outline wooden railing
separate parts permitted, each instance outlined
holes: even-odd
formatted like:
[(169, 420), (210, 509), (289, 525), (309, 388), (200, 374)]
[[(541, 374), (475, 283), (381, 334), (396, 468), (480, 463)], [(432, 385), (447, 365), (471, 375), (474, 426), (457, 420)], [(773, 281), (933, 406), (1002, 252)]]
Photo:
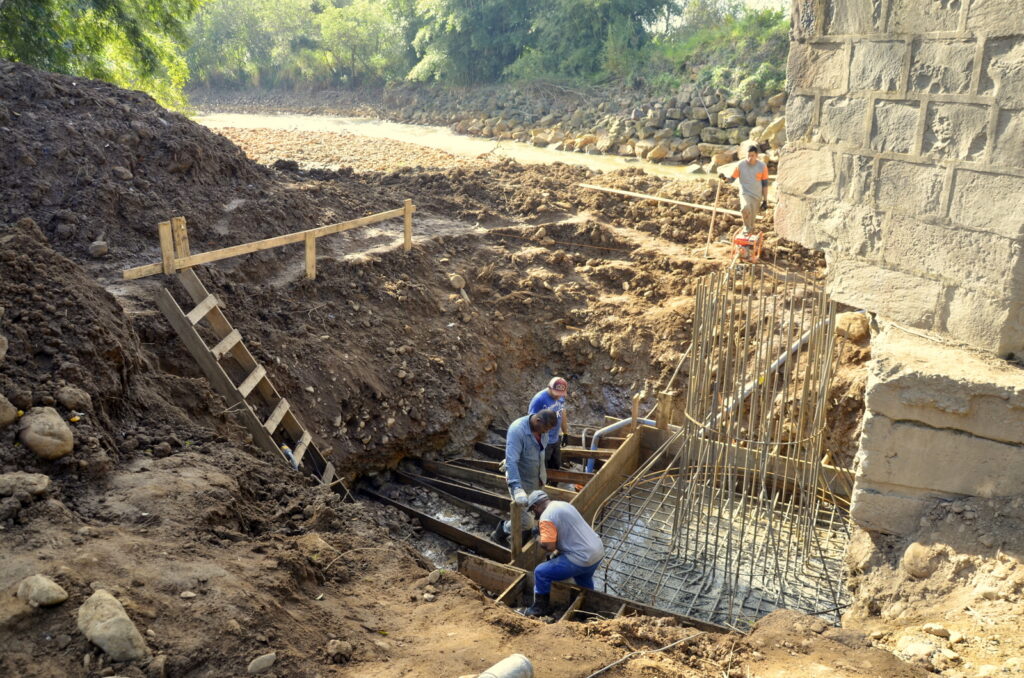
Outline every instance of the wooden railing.
[(305, 244), (306, 277), (313, 280), (316, 276), (316, 239), (360, 227), (404, 216), (404, 250), (409, 251), (412, 246), (412, 216), (416, 209), (411, 200), (405, 199), (404, 207), (347, 221), (192, 255), (189, 249), (187, 229), (184, 217), (177, 217), (158, 225), (161, 254), (161, 262), (123, 270), (123, 279), (132, 280), (158, 274), (169, 274), (198, 265), (301, 242)]

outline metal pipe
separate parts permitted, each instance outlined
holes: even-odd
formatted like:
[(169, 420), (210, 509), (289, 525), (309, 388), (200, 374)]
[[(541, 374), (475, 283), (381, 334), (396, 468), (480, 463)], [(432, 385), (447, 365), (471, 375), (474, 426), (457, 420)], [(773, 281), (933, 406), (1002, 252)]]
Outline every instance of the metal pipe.
[(482, 672), (477, 678), (534, 678), (534, 672), (532, 664), (528, 658), (521, 654), (513, 654)]
[[(592, 438), (590, 449), (596, 452), (601, 437), (618, 430), (633, 423), (632, 418), (626, 418), (602, 428), (595, 432)], [(593, 472), (596, 465), (596, 459), (588, 459), (586, 465), (586, 472)], [(651, 426), (655, 426), (657, 423), (649, 419), (643, 419), (637, 418), (637, 423)]]

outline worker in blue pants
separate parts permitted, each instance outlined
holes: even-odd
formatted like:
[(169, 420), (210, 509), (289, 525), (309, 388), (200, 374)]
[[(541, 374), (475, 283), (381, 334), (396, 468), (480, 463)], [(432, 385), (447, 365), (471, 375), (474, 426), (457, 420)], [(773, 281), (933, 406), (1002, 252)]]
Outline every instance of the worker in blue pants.
[(566, 398), (568, 391), (568, 385), (566, 379), (559, 377), (554, 377), (549, 382), (546, 388), (536, 393), (530, 402), (528, 412), (534, 414), (546, 409), (553, 411), (557, 416), (557, 425), (548, 432), (545, 438), (545, 466), (550, 469), (561, 469), (561, 447), (567, 443), (568, 431), (568, 423), (566, 413)]
[(581, 588), (594, 589), (593, 576), (605, 554), (601, 539), (572, 504), (562, 501), (551, 501), (543, 490), (536, 490), (527, 497), (527, 508), (539, 522), (539, 542), (542, 549), (549, 553), (559, 553), (556, 557), (539, 564), (534, 571), (534, 603), (523, 612), (528, 616), (545, 616), (550, 610), (550, 592), (552, 582), (572, 579)]

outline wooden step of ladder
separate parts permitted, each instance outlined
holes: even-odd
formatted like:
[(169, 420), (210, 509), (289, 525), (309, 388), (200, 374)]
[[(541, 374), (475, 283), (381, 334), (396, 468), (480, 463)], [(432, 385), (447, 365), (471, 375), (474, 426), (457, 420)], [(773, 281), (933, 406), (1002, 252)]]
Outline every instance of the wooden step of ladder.
[[(286, 444), (292, 447), (292, 456), (298, 468), (316, 477), (321, 483), (329, 485), (335, 480), (335, 469), (314, 442), (311, 432), (302, 425), (288, 401), (279, 394), (270, 379), (265, 367), (260, 365), (246, 346), (239, 331), (231, 326), (217, 297), (209, 293), (192, 269), (178, 271), (178, 277), (195, 306), (186, 313), (166, 288), (157, 295), (158, 306), (216, 391), (228, 402), (229, 407), (240, 412), (244, 424), (258, 445), (292, 463), (281, 447)], [(248, 375), (236, 386), (221, 361), (234, 363), (236, 371)], [(217, 339), (214, 347), (209, 347), (196, 327), (204, 323)], [(176, 255), (187, 257), (187, 237)], [(271, 413), (264, 421), (257, 413), (257, 409)], [(179, 239), (176, 235), (174, 244), (178, 247)]]

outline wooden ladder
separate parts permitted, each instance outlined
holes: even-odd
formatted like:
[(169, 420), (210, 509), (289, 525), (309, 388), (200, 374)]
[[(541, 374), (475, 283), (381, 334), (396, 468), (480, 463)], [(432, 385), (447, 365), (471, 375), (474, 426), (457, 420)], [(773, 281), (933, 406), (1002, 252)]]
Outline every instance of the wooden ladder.
[[(258, 445), (292, 463), (282, 446), (287, 444), (291, 449), (295, 465), (327, 486), (335, 480), (335, 468), (325, 457), (313, 440), (311, 434), (301, 423), (287, 400), (280, 395), (270, 380), (265, 367), (259, 364), (244, 343), (240, 332), (231, 325), (224, 313), (221, 301), (207, 290), (191, 268), (178, 271), (178, 278), (195, 306), (186, 313), (166, 288), (160, 290), (156, 300), (158, 306), (216, 391), (227, 401), (230, 410), (239, 412), (245, 425)], [(178, 257), (189, 257), (188, 241), (183, 219), (171, 221), (174, 235), (174, 248)], [(217, 343), (210, 348), (197, 329), (203, 321), (212, 331)]]

